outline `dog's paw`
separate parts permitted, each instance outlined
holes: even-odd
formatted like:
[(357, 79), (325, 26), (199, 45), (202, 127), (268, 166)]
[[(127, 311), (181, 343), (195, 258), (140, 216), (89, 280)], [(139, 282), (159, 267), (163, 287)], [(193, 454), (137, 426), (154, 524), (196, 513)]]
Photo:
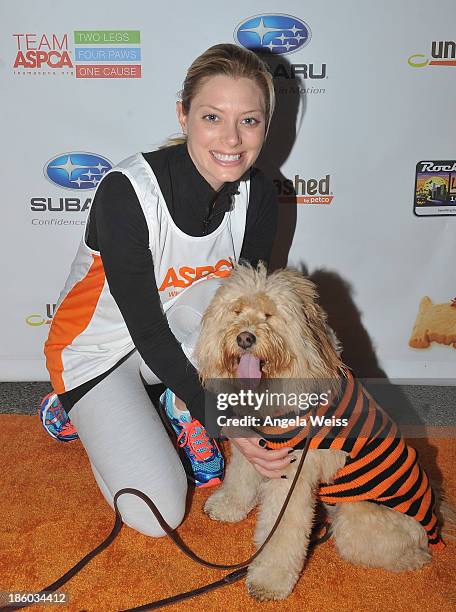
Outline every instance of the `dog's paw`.
[(415, 548), (408, 548), (396, 559), (383, 566), (386, 569), (393, 572), (397, 572), (412, 571), (417, 569), (430, 562), (432, 558), (428, 550), (421, 548), (413, 547)]
[(288, 568), (284, 568), (258, 565), (249, 566), (246, 583), (249, 594), (259, 601), (278, 600), (282, 600), (290, 595), (296, 583), (298, 577)]
[(242, 506), (238, 501), (234, 500), (222, 487), (208, 498), (204, 506), (204, 511), (211, 519), (226, 522), (238, 522), (244, 519), (247, 515), (251, 508)]

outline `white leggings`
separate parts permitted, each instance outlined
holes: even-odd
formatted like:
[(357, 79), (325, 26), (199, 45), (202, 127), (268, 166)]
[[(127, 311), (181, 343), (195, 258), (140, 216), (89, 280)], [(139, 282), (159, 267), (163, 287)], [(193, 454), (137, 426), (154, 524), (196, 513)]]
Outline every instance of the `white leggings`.
[[(70, 418), (87, 453), (96, 482), (109, 505), (114, 509), (113, 498), (118, 490), (127, 487), (139, 489), (152, 499), (165, 519), (172, 528), (176, 528), (184, 518), (187, 489), (187, 478), (180, 460), (141, 381), (140, 372), (149, 385), (160, 382), (135, 351), (130, 357), (80, 399), (71, 409)], [(218, 278), (205, 280), (187, 289), (166, 314), (170, 327), (189, 359), (194, 363), (192, 353), (199, 332), (201, 316), (221, 282)], [(146, 535), (157, 537), (166, 535), (145, 502), (138, 497), (130, 494), (123, 494), (118, 500), (118, 507), (125, 524)]]

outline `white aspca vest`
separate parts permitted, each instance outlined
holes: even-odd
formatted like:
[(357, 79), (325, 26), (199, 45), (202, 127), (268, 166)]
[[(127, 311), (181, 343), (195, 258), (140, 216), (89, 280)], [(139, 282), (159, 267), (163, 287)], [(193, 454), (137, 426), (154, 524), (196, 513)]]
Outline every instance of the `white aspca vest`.
[[(69, 276), (59, 297), (45, 348), (46, 362), (54, 392), (61, 393), (70, 390), (107, 371), (135, 347), (118, 307), (109, 290), (99, 252), (88, 247), (83, 236), (71, 268)], [(149, 244), (154, 264), (155, 277), (164, 312), (195, 282), (202, 282), (209, 277), (229, 275), (235, 261), (239, 260), (244, 236), (250, 189), (250, 178), (240, 181), (238, 192), (233, 198), (233, 207), (225, 215), (221, 225), (208, 236), (194, 237), (185, 234), (173, 222), (157, 180), (151, 168), (142, 155), (139, 153), (128, 158), (108, 172), (120, 171), (129, 179), (135, 191), (145, 216), (149, 232)]]

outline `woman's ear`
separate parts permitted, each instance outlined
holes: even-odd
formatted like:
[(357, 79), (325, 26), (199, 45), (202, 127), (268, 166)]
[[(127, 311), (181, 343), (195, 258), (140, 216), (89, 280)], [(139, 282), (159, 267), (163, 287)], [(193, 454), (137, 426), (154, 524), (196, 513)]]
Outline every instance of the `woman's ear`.
[(182, 101), (177, 101), (176, 104), (176, 111), (179, 122), (181, 126), (182, 131), (185, 135), (187, 132), (187, 117), (183, 111)]

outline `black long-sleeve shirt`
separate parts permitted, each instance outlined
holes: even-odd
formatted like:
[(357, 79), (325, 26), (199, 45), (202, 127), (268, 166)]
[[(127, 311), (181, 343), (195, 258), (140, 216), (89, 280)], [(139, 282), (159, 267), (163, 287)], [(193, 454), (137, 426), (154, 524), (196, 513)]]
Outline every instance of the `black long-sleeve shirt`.
[[(185, 355), (180, 345), (170, 329), (162, 309), (156, 282), (146, 220), (134, 190), (128, 178), (120, 172), (113, 172), (103, 180), (97, 191), (92, 205), (86, 236), (87, 245), (100, 253), (110, 291), (122, 314), (135, 346), (147, 365), (167, 387), (185, 402), (192, 416), (204, 423), (204, 393), (196, 371)], [(185, 233), (192, 236), (202, 236), (213, 232), (221, 223), (231, 204), (232, 195), (240, 182), (225, 183), (219, 192), (215, 191), (197, 170), (188, 152), (186, 143), (143, 154), (155, 174), (169, 211), (176, 225)], [(254, 265), (260, 260), (269, 261), (277, 223), (277, 192), (272, 182), (258, 168), (253, 168), (250, 177), (250, 194), (245, 233), (240, 258)], [(128, 355), (107, 372), (59, 396), (67, 412), (88, 391), (126, 359)]]

